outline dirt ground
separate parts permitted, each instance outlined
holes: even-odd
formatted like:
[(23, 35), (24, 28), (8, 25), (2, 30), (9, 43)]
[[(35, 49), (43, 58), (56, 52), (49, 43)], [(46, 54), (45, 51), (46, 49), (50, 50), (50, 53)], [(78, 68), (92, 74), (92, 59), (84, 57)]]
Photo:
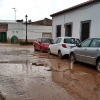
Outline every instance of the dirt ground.
[(49, 55), (46, 53), (40, 53), (39, 51), (35, 52), (33, 46), (23, 46), (8, 44), (0, 44), (0, 100), (100, 100), (100, 73), (96, 71), (96, 70), (95, 66), (87, 65), (88, 64), (78, 63), (74, 64), (69, 61), (68, 58), (60, 59), (57, 56), (53, 55)]

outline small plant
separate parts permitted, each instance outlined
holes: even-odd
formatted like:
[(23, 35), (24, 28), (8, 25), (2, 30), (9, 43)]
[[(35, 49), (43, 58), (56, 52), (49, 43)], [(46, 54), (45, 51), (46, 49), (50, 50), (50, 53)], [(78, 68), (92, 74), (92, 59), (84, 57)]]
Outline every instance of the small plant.
[(20, 45), (33, 45), (33, 42), (20, 42)]

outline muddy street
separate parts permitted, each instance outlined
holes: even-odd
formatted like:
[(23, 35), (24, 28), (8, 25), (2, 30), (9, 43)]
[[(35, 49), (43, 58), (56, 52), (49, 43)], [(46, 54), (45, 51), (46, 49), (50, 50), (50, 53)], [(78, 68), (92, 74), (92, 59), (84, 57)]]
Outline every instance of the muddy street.
[(100, 100), (100, 73), (96, 71), (95, 67), (90, 65), (80, 63), (72, 64), (68, 59), (60, 59), (56, 56), (52, 55), (48, 55), (47, 53), (40, 53), (39, 51), (35, 52), (33, 46), (23, 46), (7, 44), (0, 44), (0, 100)]

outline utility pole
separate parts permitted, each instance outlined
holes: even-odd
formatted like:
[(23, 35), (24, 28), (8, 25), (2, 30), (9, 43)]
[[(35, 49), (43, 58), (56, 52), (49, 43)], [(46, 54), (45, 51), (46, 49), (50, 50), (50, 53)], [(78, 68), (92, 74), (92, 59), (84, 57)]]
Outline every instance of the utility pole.
[(16, 22), (16, 8), (11, 8), (15, 10), (14, 11), (15, 20)]

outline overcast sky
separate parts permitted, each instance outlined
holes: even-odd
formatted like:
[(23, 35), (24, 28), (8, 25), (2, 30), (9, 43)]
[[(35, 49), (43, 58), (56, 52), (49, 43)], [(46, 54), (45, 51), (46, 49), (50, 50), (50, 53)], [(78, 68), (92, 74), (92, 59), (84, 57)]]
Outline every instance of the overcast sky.
[(89, 0), (0, 0), (0, 20), (13, 20), (15, 19), (14, 14), (14, 9), (11, 8), (16, 8), (17, 12), (16, 10), (16, 19), (21, 19), (25, 20), (25, 16), (27, 13), (28, 17), (28, 21), (30, 19), (33, 21), (35, 21), (43, 19), (46, 17), (51, 19), (50, 15), (61, 10), (65, 9), (78, 4)]

